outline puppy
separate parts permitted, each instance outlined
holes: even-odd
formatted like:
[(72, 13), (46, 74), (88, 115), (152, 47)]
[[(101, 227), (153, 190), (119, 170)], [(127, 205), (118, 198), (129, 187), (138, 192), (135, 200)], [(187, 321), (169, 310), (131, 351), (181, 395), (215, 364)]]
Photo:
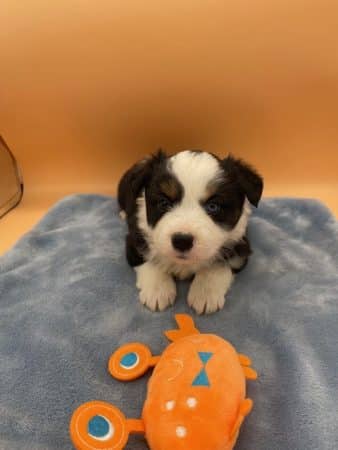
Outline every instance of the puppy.
[(257, 206), (262, 195), (263, 181), (260, 175), (247, 164), (231, 156), (221, 159), (210, 153), (199, 151), (184, 151), (170, 157), (160, 150), (158, 153), (137, 163), (126, 172), (119, 183), (118, 192), (118, 200), (121, 212), (127, 219), (128, 231), (126, 238), (126, 254), (128, 263), (135, 268), (137, 276), (137, 286), (140, 292), (140, 302), (153, 311), (165, 309), (174, 303), (176, 296), (176, 286), (174, 278), (183, 279), (193, 277), (188, 296), (188, 303), (198, 314), (215, 312), (224, 306), (226, 294), (231, 285), (235, 273), (241, 270), (247, 263), (251, 250), (246, 234), (246, 230), (250, 212), (250, 204)]

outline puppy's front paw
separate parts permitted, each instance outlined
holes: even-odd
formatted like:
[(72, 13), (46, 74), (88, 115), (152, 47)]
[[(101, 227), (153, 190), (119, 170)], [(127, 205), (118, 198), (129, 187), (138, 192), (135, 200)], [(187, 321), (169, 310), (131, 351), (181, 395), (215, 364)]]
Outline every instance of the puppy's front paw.
[(176, 284), (171, 276), (161, 271), (161, 270), (151, 263), (148, 262), (136, 268), (137, 278), (137, 287), (140, 291), (139, 297), (141, 303), (153, 311), (159, 310), (162, 311), (174, 304), (176, 296)]
[(189, 306), (195, 310), (197, 314), (202, 314), (204, 313), (209, 314), (217, 311), (223, 308), (225, 301), (225, 297), (226, 291), (223, 287), (207, 286), (201, 281), (195, 278), (191, 285), (188, 297), (188, 302)]
[(231, 270), (228, 266), (216, 266), (204, 269), (197, 273), (191, 285), (188, 296), (188, 303), (199, 315), (204, 313), (209, 314), (215, 312), (223, 308), (225, 301), (225, 296), (229, 288), (230, 288), (233, 277)]

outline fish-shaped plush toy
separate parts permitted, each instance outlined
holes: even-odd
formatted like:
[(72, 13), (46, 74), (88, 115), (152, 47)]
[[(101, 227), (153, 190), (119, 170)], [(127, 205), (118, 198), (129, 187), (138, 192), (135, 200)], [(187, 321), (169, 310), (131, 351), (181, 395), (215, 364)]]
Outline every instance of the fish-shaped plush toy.
[(161, 356), (153, 356), (147, 346), (137, 343), (127, 344), (118, 349), (109, 359), (109, 370), (112, 376), (122, 381), (133, 380), (142, 375), (151, 367), (155, 367), (148, 384), (148, 390), (141, 419), (127, 419), (119, 409), (105, 402), (94, 401), (83, 404), (74, 413), (71, 420), (70, 431), (74, 446), (79, 450), (120, 450), (125, 447), (130, 433), (140, 433), (144, 434), (150, 450), (232, 450), (235, 445), (242, 422), (253, 406), (252, 400), (246, 397), (246, 379), (257, 379), (257, 373), (250, 367), (251, 361), (247, 356), (237, 353), (232, 345), (220, 337), (212, 334), (202, 334), (197, 330), (191, 317), (183, 314), (175, 315), (179, 329), (165, 332), (171, 343)]

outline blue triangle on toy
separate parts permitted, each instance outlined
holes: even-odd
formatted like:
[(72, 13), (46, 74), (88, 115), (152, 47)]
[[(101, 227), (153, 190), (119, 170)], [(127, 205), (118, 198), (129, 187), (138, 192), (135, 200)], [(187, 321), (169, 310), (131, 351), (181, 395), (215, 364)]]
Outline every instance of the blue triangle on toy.
[(204, 364), (206, 364), (212, 356), (214, 354), (211, 352), (200, 352), (198, 353), (201, 360)]
[(194, 386), (210, 386), (210, 384), (205, 369), (202, 369), (201, 371), (194, 380), (192, 384)]

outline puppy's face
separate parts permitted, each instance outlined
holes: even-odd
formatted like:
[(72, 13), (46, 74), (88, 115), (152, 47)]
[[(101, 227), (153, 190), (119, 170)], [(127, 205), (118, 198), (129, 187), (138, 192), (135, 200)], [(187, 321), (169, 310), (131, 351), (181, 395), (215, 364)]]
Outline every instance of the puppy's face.
[(167, 262), (182, 265), (199, 265), (216, 258), (223, 246), (228, 245), (239, 240), (245, 232), (250, 209), (247, 199), (257, 206), (262, 190), (262, 180), (251, 168), (230, 157), (223, 161), (206, 152), (185, 151), (169, 158), (162, 155), (153, 161), (144, 190), (144, 196), (139, 199), (139, 216), (140, 226), (147, 236), (151, 256), (164, 258)]

